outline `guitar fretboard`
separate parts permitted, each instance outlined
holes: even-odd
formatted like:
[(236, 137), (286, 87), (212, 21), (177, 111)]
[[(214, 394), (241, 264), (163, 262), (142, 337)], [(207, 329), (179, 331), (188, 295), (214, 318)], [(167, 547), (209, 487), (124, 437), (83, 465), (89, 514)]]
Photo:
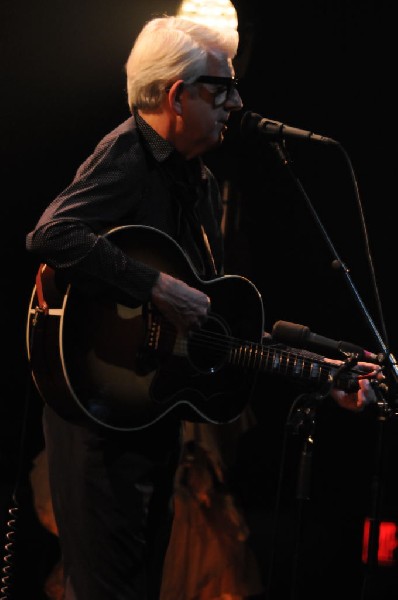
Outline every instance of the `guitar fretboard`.
[(340, 389), (347, 391), (356, 391), (358, 388), (357, 380), (352, 372), (344, 372), (337, 366), (335, 366), (321, 359), (315, 359), (309, 358), (297, 352), (293, 352), (289, 350), (253, 343), (246, 343), (230, 350), (230, 364), (242, 368), (271, 373), (308, 381), (317, 384), (333, 383)]

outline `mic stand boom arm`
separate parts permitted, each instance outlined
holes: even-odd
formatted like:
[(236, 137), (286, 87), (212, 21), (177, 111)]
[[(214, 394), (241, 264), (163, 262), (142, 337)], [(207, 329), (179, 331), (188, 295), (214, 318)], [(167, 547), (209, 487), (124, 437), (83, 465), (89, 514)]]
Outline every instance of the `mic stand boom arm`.
[[(287, 154), (282, 147), (281, 143), (277, 142), (270, 142), (271, 147), (273, 148), (284, 166), (287, 168), (289, 173), (296, 185), (303, 195), (308, 207), (320, 229), (334, 257), (336, 262), (340, 265), (349, 286), (361, 310), (361, 311), (375, 338), (378, 346), (378, 351), (384, 354), (394, 381), (395, 386), (398, 386), (398, 368), (396, 360), (392, 353), (390, 353), (379, 332), (372, 318), (359, 294), (347, 268), (339, 256), (317, 213), (314, 208), (300, 180), (294, 172)], [(340, 147), (340, 144), (336, 144)]]

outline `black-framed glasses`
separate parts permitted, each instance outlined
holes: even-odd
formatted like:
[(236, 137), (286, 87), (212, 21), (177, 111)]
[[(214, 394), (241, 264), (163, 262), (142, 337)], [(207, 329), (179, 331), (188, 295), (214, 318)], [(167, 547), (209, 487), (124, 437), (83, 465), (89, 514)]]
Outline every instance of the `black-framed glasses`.
[(238, 83), (238, 79), (233, 77), (227, 77), (204, 75), (197, 78), (193, 83), (205, 83), (217, 86), (218, 88), (216, 91), (212, 92), (213, 98), (214, 107), (219, 107), (223, 105), (231, 96), (235, 89), (237, 90)]

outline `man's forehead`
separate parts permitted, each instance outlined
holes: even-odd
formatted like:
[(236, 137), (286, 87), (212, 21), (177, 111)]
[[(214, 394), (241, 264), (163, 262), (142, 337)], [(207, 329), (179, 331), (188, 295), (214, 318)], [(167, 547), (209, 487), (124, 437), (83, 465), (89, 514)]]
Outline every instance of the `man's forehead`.
[(234, 75), (234, 71), (232, 63), (232, 60), (225, 55), (217, 55), (209, 54), (208, 57), (207, 66), (208, 70), (206, 74), (211, 75), (230, 77)]

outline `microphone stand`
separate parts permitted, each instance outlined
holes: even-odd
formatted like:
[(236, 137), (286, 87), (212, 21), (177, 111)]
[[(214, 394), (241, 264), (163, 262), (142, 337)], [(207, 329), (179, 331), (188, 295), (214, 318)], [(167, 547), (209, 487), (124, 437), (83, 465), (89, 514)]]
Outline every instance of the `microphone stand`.
[[(298, 472), (296, 490), (296, 498), (298, 501), (298, 516), (296, 536), (292, 567), (292, 576), (290, 588), (290, 600), (295, 600), (299, 589), (298, 573), (302, 528), (302, 522), (305, 502), (310, 499), (311, 475), (312, 471), (312, 461), (313, 437), (315, 426), (316, 406), (323, 397), (316, 392), (313, 393), (300, 395), (294, 402), (288, 418), (287, 425), (292, 431), (293, 434), (304, 433), (305, 438), (298, 467)], [(301, 405), (297, 404), (301, 401)]]
[[(293, 169), (289, 157), (279, 141), (271, 141), (270, 144), (284, 167), (288, 169), (289, 174), (306, 201), (307, 205), (335, 259), (336, 263), (340, 266), (350, 289), (376, 341), (379, 352), (383, 354), (383, 363), (388, 369), (394, 388), (394, 393), (397, 394), (398, 380), (398, 367), (395, 357), (388, 350), (385, 343), (353, 282), (348, 269), (339, 256), (303, 186)], [(371, 578), (374, 574), (378, 561), (379, 536), (380, 526), (381, 473), (383, 456), (385, 423), (388, 417), (394, 413), (385, 399), (380, 388), (384, 386), (380, 385), (374, 388), (377, 398), (378, 415), (377, 419), (378, 427), (377, 454), (371, 490), (372, 500), (372, 513), (370, 519), (369, 537), (367, 561), (368, 572)], [(362, 592), (362, 600), (367, 599), (366, 584)], [(336, 142), (339, 148), (345, 153), (340, 144)]]
[[(298, 473), (296, 487), (296, 497), (299, 502), (299, 506), (296, 536), (292, 561), (292, 576), (290, 584), (290, 600), (295, 600), (298, 596), (298, 580), (299, 552), (301, 543), (302, 521), (302, 515), (304, 511), (304, 503), (310, 499), (313, 433), (315, 425), (315, 407), (323, 397), (317, 392), (300, 394), (294, 401), (290, 409), (286, 422), (279, 475), (275, 506), (275, 516), (273, 522), (271, 550), (266, 588), (266, 597), (270, 600), (274, 597), (273, 580), (277, 542), (278, 528), (282, 494), (282, 482), (285, 465), (288, 432), (297, 435), (302, 432), (306, 437), (298, 468)], [(276, 592), (275, 598), (281, 597), (279, 588)]]

